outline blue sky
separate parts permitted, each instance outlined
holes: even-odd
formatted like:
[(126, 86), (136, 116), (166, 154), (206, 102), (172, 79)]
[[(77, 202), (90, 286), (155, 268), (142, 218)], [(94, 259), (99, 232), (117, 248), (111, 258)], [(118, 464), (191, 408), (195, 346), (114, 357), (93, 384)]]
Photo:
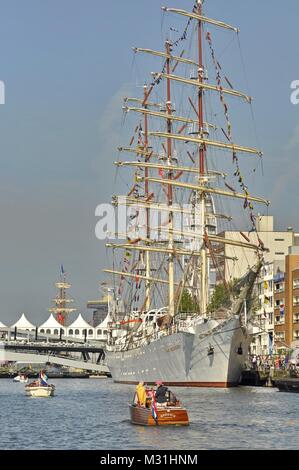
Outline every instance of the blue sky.
[[(95, 208), (100, 202), (109, 202), (111, 194), (117, 191), (112, 163), (116, 158), (115, 147), (120, 144), (121, 98), (129, 89), (137, 93), (135, 74), (143, 81), (142, 60), (133, 65), (132, 45), (160, 49), (165, 37), (165, 31), (161, 30), (161, 4), (188, 9), (193, 3), (188, 0), (153, 0), (149, 2), (134, 0), (106, 2), (102, 0), (0, 0), (0, 79), (6, 83), (6, 104), (0, 107), (0, 153), (1, 157), (0, 190), (1, 237), (0, 252), (0, 291), (1, 305), (0, 320), (11, 324), (24, 310), (33, 321), (46, 319), (49, 303), (55, 293), (54, 284), (61, 262), (70, 274), (73, 295), (80, 310), (84, 313), (86, 301), (99, 297), (98, 283), (102, 278), (101, 269), (107, 264), (106, 249), (94, 236)], [(299, 231), (297, 207), (299, 171), (297, 160), (299, 143), (299, 107), (290, 103), (290, 83), (299, 78), (298, 59), (299, 35), (298, 31), (299, 3), (295, 0), (287, 0), (282, 9), (279, 0), (253, 0), (247, 2), (236, 0), (208, 0), (206, 9), (208, 15), (240, 27), (240, 35), (250, 92), (254, 97), (255, 118), (260, 144), (264, 151), (264, 178), (256, 182), (256, 192), (267, 195), (272, 201), (271, 213), (275, 215), (278, 229), (292, 225)], [(243, 77), (240, 58), (236, 63), (233, 56), (226, 56), (233, 76)], [(240, 128), (241, 134), (246, 134), (246, 127)]]

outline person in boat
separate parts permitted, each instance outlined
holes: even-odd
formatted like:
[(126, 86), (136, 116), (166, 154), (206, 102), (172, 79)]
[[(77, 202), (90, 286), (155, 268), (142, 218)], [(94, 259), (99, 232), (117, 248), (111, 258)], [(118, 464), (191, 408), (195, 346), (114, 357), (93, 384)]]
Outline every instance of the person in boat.
[(163, 406), (167, 406), (167, 396), (168, 388), (164, 385), (162, 381), (157, 381), (156, 383), (157, 387), (155, 395), (155, 398), (157, 405)]
[(147, 406), (146, 405), (146, 390), (144, 386), (144, 382), (142, 381), (137, 385), (136, 390), (137, 400), (137, 404), (143, 407)]

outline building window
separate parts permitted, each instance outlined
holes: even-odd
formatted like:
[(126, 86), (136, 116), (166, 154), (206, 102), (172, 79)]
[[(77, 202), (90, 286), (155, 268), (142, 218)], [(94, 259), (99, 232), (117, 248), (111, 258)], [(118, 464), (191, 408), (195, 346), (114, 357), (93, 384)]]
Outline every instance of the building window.
[(283, 341), (285, 338), (285, 332), (277, 332), (275, 336), (276, 336), (276, 340), (281, 341)]
[(79, 329), (76, 329), (75, 331), (75, 335), (79, 335), (80, 334)]
[(46, 332), (46, 334), (51, 334), (51, 330), (49, 329), (47, 329)]
[(73, 329), (70, 329), (69, 331), (69, 335), (73, 335)]
[(279, 242), (283, 242), (286, 240), (278, 238), (276, 239), (275, 240), (275, 241)]
[(295, 330), (297, 331), (294, 331), (294, 338), (295, 340), (299, 340), (299, 330)]
[(108, 332), (107, 330), (104, 330), (103, 333), (104, 336), (107, 336)]
[(102, 334), (102, 330), (100, 329), (97, 330), (97, 335), (101, 336)]
[(91, 329), (89, 329), (88, 333), (89, 335), (93, 335), (93, 330)]
[(54, 329), (54, 335), (58, 335), (59, 334), (58, 329)]
[(299, 288), (299, 279), (294, 279), (293, 284), (293, 288), (295, 289)]
[(275, 292), (282, 292), (284, 289), (284, 283), (276, 283), (275, 286)]
[(45, 331), (46, 330), (42, 329), (41, 328), (40, 333), (45, 333)]
[(293, 299), (293, 306), (298, 306), (299, 304), (299, 296), (295, 296)]
[(286, 255), (285, 254), (284, 252), (275, 252), (275, 255), (282, 256)]

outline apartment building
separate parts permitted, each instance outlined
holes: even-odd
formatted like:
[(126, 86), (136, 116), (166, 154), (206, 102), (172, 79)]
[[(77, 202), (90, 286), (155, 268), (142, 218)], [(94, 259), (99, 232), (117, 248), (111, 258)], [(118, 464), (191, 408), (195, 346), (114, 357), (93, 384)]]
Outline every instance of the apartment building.
[(257, 284), (258, 308), (252, 321), (252, 329), (251, 333), (253, 336), (251, 347), (251, 354), (266, 355), (273, 353), (274, 341), (274, 274), (276, 266), (272, 263), (266, 263), (263, 267)]
[(274, 295), (275, 317), (275, 324), (274, 328), (275, 334), (275, 342), (277, 346), (277, 349), (282, 349), (286, 345), (292, 348), (299, 348), (299, 246), (293, 246), (289, 248), (289, 253), (286, 257), (285, 262), (285, 272), (281, 274), (280, 279), (277, 277), (274, 281)]
[[(278, 231), (274, 230), (274, 216), (262, 216), (257, 218), (256, 224), (259, 238), (262, 240), (265, 246), (269, 251), (264, 253), (265, 263), (279, 262), (284, 263), (285, 258), (288, 254), (289, 247), (299, 243), (299, 235), (295, 233), (291, 226), (285, 231)], [(223, 263), (224, 275), (226, 280), (236, 279), (240, 278), (247, 272), (248, 268), (253, 266), (256, 262), (256, 255), (254, 251), (245, 248), (233, 246), (226, 244), (223, 247), (223, 251), (226, 257), (231, 258), (236, 258), (236, 262), (232, 259), (226, 259), (225, 266)], [(219, 234), (225, 238), (241, 242), (245, 242), (244, 238), (239, 231), (226, 231)], [(257, 233), (252, 233), (248, 234), (246, 231), (245, 235), (249, 238), (251, 243), (257, 244)]]

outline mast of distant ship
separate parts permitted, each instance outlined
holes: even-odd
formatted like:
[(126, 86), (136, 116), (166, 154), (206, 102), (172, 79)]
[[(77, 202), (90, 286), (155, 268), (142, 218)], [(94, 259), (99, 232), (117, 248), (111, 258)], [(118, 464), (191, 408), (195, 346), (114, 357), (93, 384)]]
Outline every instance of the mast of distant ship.
[(59, 290), (57, 297), (53, 301), (55, 306), (49, 309), (50, 312), (55, 314), (57, 321), (63, 325), (65, 325), (65, 320), (68, 314), (76, 311), (76, 308), (71, 308), (66, 305), (73, 302), (73, 299), (68, 299), (66, 295), (66, 290), (70, 288), (71, 284), (67, 282), (66, 278), (66, 274), (62, 265), (61, 267), (60, 280), (54, 284)]
[[(205, 233), (205, 192), (200, 192), (200, 219), (201, 233), (203, 240), (201, 251), (201, 270), (200, 277), (201, 281), (200, 298), (200, 310), (202, 314), (206, 314), (207, 306), (207, 294), (208, 290), (207, 285), (207, 253), (204, 239)], [(203, 52), (202, 43), (202, 24), (201, 20), (198, 20), (198, 79), (199, 83), (203, 83), (204, 79)], [(200, 86), (198, 89), (198, 129), (199, 137), (204, 138), (204, 134), (203, 133), (204, 129), (203, 106), (203, 90)], [(205, 144), (199, 144), (199, 179), (200, 185), (205, 186), (206, 182), (205, 175)], [(198, 15), (202, 16), (202, 0), (197, 0), (198, 8)]]

